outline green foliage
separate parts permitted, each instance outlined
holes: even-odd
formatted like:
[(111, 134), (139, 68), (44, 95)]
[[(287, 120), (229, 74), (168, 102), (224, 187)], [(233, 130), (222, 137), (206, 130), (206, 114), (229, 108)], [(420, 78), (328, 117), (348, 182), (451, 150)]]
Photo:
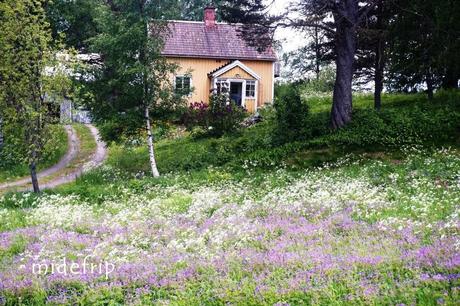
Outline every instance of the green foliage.
[(237, 131), (240, 127), (242, 122), (246, 115), (246, 111), (241, 107), (237, 106), (234, 102), (229, 100), (228, 95), (224, 94), (211, 94), (209, 105), (204, 103), (195, 103), (191, 104), (188, 110), (184, 115), (183, 120), (189, 130), (193, 130), (193, 128), (198, 127), (202, 129), (200, 135), (208, 135), (220, 137), (220, 136)]
[[(460, 145), (459, 140), (459, 94), (455, 92), (440, 92), (433, 103), (428, 102), (423, 95), (384, 95), (382, 112), (373, 111), (372, 96), (356, 96), (357, 107), (354, 115), (356, 120), (349, 127), (335, 132), (328, 128), (328, 110), (331, 104), (330, 98), (312, 98), (308, 99), (312, 110), (300, 132), (306, 137), (300, 140), (281, 143), (277, 137), (277, 115), (275, 109), (267, 108), (261, 110), (264, 121), (252, 127), (233, 134), (227, 134), (220, 138), (199, 138), (187, 137), (159, 142), (156, 151), (161, 172), (197, 171), (211, 167), (223, 166), (236, 170), (243, 170), (250, 166), (262, 169), (272, 168), (284, 164), (290, 167), (309, 167), (336, 160), (338, 156), (351, 152), (376, 151), (397, 151), (405, 145), (422, 144), (428, 146), (440, 144)], [(148, 158), (146, 149), (133, 146), (128, 147), (116, 146), (111, 148), (109, 164), (134, 175), (148, 172)]]
[(245, 116), (245, 111), (243, 108), (239, 107), (231, 101), (228, 101), (227, 95), (221, 94), (215, 94), (210, 97), (209, 108), (209, 127), (211, 135), (219, 136), (223, 135), (223, 134), (236, 131), (238, 129), (241, 122)]
[(293, 86), (287, 85), (278, 87), (279, 91), (274, 103), (274, 107), (276, 111), (276, 122), (277, 126), (276, 133), (276, 137), (283, 142), (287, 142), (302, 138), (303, 136), (302, 132), (307, 124), (308, 116), (308, 105), (302, 101), (300, 90)]
[(362, 147), (371, 146), (385, 147), (386, 146), (397, 148), (405, 144), (420, 144), (429, 142), (434, 143), (440, 143), (452, 141), (455, 134), (459, 127), (456, 123), (460, 121), (460, 113), (456, 112), (452, 112), (450, 108), (442, 108), (433, 113), (423, 108), (416, 107), (409, 110), (386, 110), (381, 112), (371, 111), (363, 112), (357, 111), (354, 115), (354, 120), (350, 125), (336, 133), (327, 136), (323, 139), (324, 143), (337, 145)]
[(46, 8), (47, 16), (52, 30), (53, 38), (58, 39), (64, 35), (64, 40), (67, 46), (81, 50), (80, 49), (88, 48), (87, 40), (97, 34), (97, 28), (95, 20), (98, 12), (98, 7), (102, 1), (88, 0), (78, 0), (74, 1), (60, 0), (53, 0)]
[(168, 63), (161, 55), (163, 40), (167, 30), (164, 23), (160, 21), (162, 12), (155, 2), (136, 1), (137, 5), (133, 5), (132, 1), (123, 0), (105, 4), (99, 7), (96, 21), (98, 28), (99, 34), (88, 40), (92, 51), (99, 53), (103, 59), (104, 65), (99, 69), (95, 69), (94, 73), (96, 80), (87, 83), (85, 89), (92, 93), (93, 98), (83, 102), (91, 109), (96, 121), (102, 125), (103, 135), (109, 141), (118, 141), (124, 136), (129, 136), (145, 126), (145, 109), (149, 109), (149, 117), (155, 120), (171, 119), (184, 103), (183, 99), (174, 94), (170, 75), (174, 72), (176, 65)]
[[(42, 119), (46, 113), (46, 107), (44, 101), (44, 88), (45, 83), (44, 68), (50, 56), (50, 33), (45, 20), (45, 15), (43, 7), (47, 1), (3, 1), (0, 5), (0, 13), (2, 17), (0, 21), (0, 53), (2, 57), (0, 64), (0, 115), (5, 127), (5, 137), (10, 139), (10, 143), (18, 143), (22, 142), (26, 145), (27, 157), (31, 159), (37, 159), (28, 151), (37, 153), (42, 148), (42, 126), (46, 122)], [(18, 138), (13, 141), (13, 137)]]
[(329, 66), (323, 69), (319, 74), (318, 78), (311, 78), (306, 81), (304, 85), (302, 85), (302, 90), (303, 94), (311, 95), (323, 93), (330, 93), (333, 91), (335, 82), (335, 69)]
[(457, 88), (460, 75), (460, 62), (458, 54), (460, 44), (457, 38), (460, 30), (460, 26), (457, 21), (460, 17), (460, 5), (458, 1), (446, 0), (433, 1), (415, 0), (402, 0), (398, 5), (401, 9), (395, 16), (390, 25), (388, 37), (389, 59), (388, 76), (390, 89), (396, 91), (418, 91), (422, 89), (420, 85), (430, 81), (435, 88), (441, 84), (444, 88)]
[[(37, 164), (46, 149), (48, 131), (47, 126), (54, 121), (53, 111), (56, 107), (55, 101), (65, 93), (70, 85), (66, 72), (58, 65), (59, 59), (52, 48), (51, 32), (47, 23), (44, 7), (48, 4), (48, 0), (34, 0), (14, 1), (8, 0), (0, 3), (0, 33), (0, 53), (2, 57), (0, 64), (0, 115), (4, 129), (4, 135), (6, 142), (12, 145), (7, 153), (9, 161), (16, 159), (22, 154), (26, 164), (30, 166), (31, 172), (35, 172)], [(34, 189), (38, 191), (38, 183), (34, 180)], [(51, 72), (50, 67), (56, 68)]]
[[(14, 178), (26, 176), (29, 174), (29, 166), (27, 162), (27, 147), (17, 130), (15, 131), (9, 131), (6, 133), (9, 137), (5, 138), (4, 146), (0, 153), (0, 182)], [(62, 125), (50, 125), (47, 126), (43, 141), (44, 145), (39, 160), (39, 170), (47, 168), (57, 163), (67, 151), (68, 146), (67, 135)]]

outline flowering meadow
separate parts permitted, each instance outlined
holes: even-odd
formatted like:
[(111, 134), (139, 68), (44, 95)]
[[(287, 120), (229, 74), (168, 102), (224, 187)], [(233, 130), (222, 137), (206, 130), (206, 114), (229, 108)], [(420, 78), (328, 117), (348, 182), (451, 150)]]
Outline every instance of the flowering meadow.
[[(51, 305), (69, 304), (98, 305), (329, 305), (368, 304), (403, 305), (457, 305), (460, 301), (460, 158), (457, 152), (447, 149), (432, 151), (412, 149), (402, 160), (371, 160), (356, 156), (348, 156), (333, 164), (326, 164), (318, 168), (294, 172), (282, 168), (261, 174), (249, 161), (242, 179), (236, 179), (223, 169), (208, 169), (210, 181), (185, 184), (187, 176), (170, 174), (162, 184), (143, 178), (137, 186), (120, 184), (107, 187), (117, 189), (117, 193), (100, 196), (96, 201), (75, 193), (66, 194), (52, 193), (35, 198), (28, 194), (5, 196), (0, 202), (0, 304)], [(106, 167), (100, 171), (101, 175), (113, 175), (114, 170)]]

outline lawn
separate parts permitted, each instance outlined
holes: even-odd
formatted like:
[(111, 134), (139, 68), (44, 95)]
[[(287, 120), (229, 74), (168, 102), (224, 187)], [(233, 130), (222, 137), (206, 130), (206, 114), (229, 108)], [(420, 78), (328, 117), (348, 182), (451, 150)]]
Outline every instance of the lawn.
[[(146, 152), (143, 147), (117, 145), (110, 148), (110, 157), (106, 165), (81, 177), (76, 183), (50, 191), (39, 197), (29, 194), (7, 194), (0, 201), (0, 302), (9, 305), (75, 304), (116, 305), (126, 304), (143, 305), (388, 305), (457, 305), (460, 300), (460, 160), (458, 141), (458, 122), (446, 120), (435, 126), (427, 126), (421, 135), (415, 122), (424, 119), (425, 111), (413, 112), (417, 108), (427, 108), (436, 119), (445, 114), (443, 101), (428, 105), (416, 98), (404, 103), (404, 96), (386, 100), (388, 110), (376, 115), (383, 122), (379, 127), (386, 130), (386, 116), (397, 112), (412, 113), (415, 119), (402, 123), (408, 132), (376, 141), (362, 132), (362, 122), (333, 136), (327, 133), (293, 143), (273, 143), (269, 138), (272, 125), (266, 122), (237, 134), (217, 139), (185, 136), (178, 139), (163, 139), (157, 146), (158, 160), (163, 178), (149, 178)], [(321, 108), (325, 101), (311, 106), (313, 119), (324, 115)], [(363, 98), (357, 112), (372, 112), (367, 98)], [(438, 136), (439, 124), (444, 130), (445, 137)], [(399, 147), (384, 144), (402, 141)], [(415, 138), (405, 137), (413, 132), (417, 134)], [(50, 273), (52, 265), (59, 270)]]

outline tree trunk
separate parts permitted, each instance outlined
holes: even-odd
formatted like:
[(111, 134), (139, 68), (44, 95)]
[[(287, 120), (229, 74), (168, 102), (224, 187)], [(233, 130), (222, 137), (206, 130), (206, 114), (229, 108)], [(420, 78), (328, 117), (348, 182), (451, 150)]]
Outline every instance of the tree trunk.
[(336, 77), (333, 96), (333, 103), (331, 113), (331, 126), (335, 129), (341, 128), (351, 121), (352, 117), (352, 79), (357, 36), (355, 26), (348, 20), (340, 15), (334, 17), (336, 21)]
[(375, 70), (374, 81), (375, 85), (374, 92), (374, 106), (376, 110), (381, 110), (381, 94), (383, 90), (383, 85), (384, 63), (384, 54), (385, 40), (383, 36), (383, 4), (381, 0), (376, 4), (378, 5), (377, 10), (377, 31), (379, 31), (376, 45)]
[(4, 140), (3, 135), (3, 124), (2, 117), (0, 117), (0, 153), (2, 150)]
[(315, 66), (316, 80), (319, 80), (320, 76), (320, 54), (319, 35), (319, 31), (318, 27), (316, 27), (314, 28), (315, 32)]
[(384, 44), (379, 41), (376, 51), (376, 58), (375, 73), (374, 80), (375, 84), (374, 95), (374, 106), (376, 110), (380, 110), (381, 108), (381, 96), (383, 89), (383, 75), (384, 71), (383, 58), (382, 51), (383, 53), (383, 45)]
[(433, 100), (434, 96), (434, 91), (433, 80), (432, 76), (430, 72), (429, 71), (426, 75), (426, 79), (427, 91), (428, 98), (430, 101)]
[(158, 170), (157, 167), (155, 158), (154, 143), (150, 119), (148, 106), (146, 106), (145, 109), (145, 116), (147, 131), (148, 140), (149, 154), (151, 168), (152, 174), (155, 177), (159, 177), (160, 175)]
[(32, 158), (31, 162), (29, 166), (31, 178), (32, 185), (33, 187), (33, 191), (36, 193), (40, 193), (39, 183), (38, 181), (36, 169), (36, 159), (37, 155), (35, 150), (33, 150), (32, 153)]
[(448, 68), (445, 76), (442, 83), (442, 87), (445, 89), (457, 89), (458, 87), (458, 81), (460, 77), (460, 75), (457, 74), (454, 69), (450, 68)]

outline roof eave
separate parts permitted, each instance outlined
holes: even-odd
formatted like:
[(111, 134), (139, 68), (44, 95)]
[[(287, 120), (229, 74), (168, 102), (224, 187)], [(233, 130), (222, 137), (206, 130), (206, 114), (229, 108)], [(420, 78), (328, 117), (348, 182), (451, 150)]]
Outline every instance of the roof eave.
[(232, 60), (244, 60), (263, 61), (267, 61), (274, 62), (278, 61), (277, 57), (235, 57), (229, 58), (231, 57), (217, 56), (204, 56), (192, 55), (180, 54), (162, 53), (161, 55), (165, 57), (170, 57), (187, 58), (208, 59)]

